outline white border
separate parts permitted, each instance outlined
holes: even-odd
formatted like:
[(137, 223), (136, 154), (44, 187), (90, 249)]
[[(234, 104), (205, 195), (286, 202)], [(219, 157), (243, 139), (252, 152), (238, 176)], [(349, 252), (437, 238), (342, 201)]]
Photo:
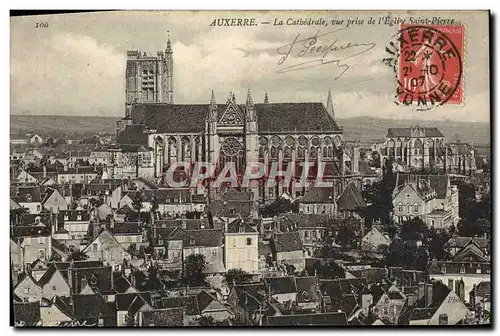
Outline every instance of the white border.
[[(289, 1), (273, 4), (263, 0), (255, 0), (245, 3), (234, 1), (222, 1), (218, 0), (206, 1), (183, 0), (178, 2), (142, 1), (123, 0), (104, 4), (102, 0), (70, 1), (62, 1), (46, 0), (42, 2), (36, 1), (17, 1), (2, 2), (3, 15), (0, 27), (3, 45), (1, 56), (2, 66), (2, 98), (3, 112), (0, 116), (0, 124), (3, 129), (0, 133), (2, 140), (0, 148), (0, 156), (8, 161), (9, 141), (9, 71), (9, 18), (7, 10), (11, 8), (22, 9), (31, 9), (43, 7), (45, 9), (116, 9), (120, 8), (127, 9), (324, 9), (328, 8), (358, 10), (380, 9), (378, 10), (414, 9), (492, 9), (492, 13), (498, 15), (500, 4), (498, 0), (492, 1), (476, 0), (472, 2), (452, 1), (421, 0), (417, 2), (390, 1), (376, 2), (377, 8), (371, 7), (375, 4), (371, 1), (331, 1), (309, 0), (301, 2), (297, 1)], [(2, 245), (4, 250), (0, 255), (1, 269), (0, 286), (3, 290), (1, 310), (1, 329), (8, 334), (14, 333), (14, 329), (9, 327), (9, 276), (8, 235), (7, 230), (9, 209), (7, 205), (9, 185), (7, 181), (8, 172), (8, 164), (2, 164), (0, 168), (1, 207), (3, 216), (3, 224)], [(300, 332), (299, 330), (286, 329), (288, 330), (265, 330), (261, 332), (266, 334)], [(495, 28), (494, 34), (495, 40), (490, 42), (491, 45), (500, 45), (499, 31)], [(415, 332), (438, 335), (441, 330), (424, 330), (420, 329)], [(318, 330), (314, 329), (310, 332), (321, 333), (343, 332), (341, 330)], [(103, 335), (114, 330), (95, 330), (95, 335)], [(466, 333), (458, 328), (453, 330), (446, 330), (454, 334), (461, 334)], [(500, 241), (499, 236), (500, 228), (496, 227), (495, 232), (495, 242)], [(183, 332), (159, 330), (155, 332), (174, 334)], [(218, 329), (211, 332), (224, 333), (235, 331)], [(500, 98), (498, 84), (495, 91), (490, 93)], [(495, 271), (495, 288), (498, 289), (498, 275)], [(254, 332), (256, 329), (243, 329), (236, 332)], [(188, 333), (211, 331), (205, 329), (199, 331), (189, 329)], [(497, 116), (494, 129), (500, 130)], [(474, 330), (466, 330), (475, 333), (482, 333), (486, 331)], [(499, 146), (498, 142), (494, 140), (494, 145), (498, 152)], [(498, 324), (498, 315), (494, 309), (495, 320)], [(359, 334), (364, 331), (357, 329), (354, 333)], [(75, 331), (76, 334), (84, 334), (81, 330)], [(495, 74), (498, 79), (498, 65)], [(495, 158), (495, 168), (499, 162)], [(497, 303), (494, 297), (493, 308)], [(394, 331), (399, 332), (406, 331), (400, 329)], [(374, 332), (372, 328), (368, 332)]]

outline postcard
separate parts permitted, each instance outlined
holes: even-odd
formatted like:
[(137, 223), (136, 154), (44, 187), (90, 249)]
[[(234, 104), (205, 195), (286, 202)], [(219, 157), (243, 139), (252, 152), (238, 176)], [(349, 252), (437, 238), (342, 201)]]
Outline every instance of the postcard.
[(151, 327), (402, 326), (491, 326), (491, 250), (490, 13), (486, 11), (116, 11), (26, 15), (10, 12), (10, 226), (11, 324), (16, 327)]

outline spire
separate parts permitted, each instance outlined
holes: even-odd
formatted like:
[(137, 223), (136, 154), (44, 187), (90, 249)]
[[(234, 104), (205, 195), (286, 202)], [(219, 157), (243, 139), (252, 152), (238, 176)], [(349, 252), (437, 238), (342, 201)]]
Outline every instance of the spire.
[(232, 91), (230, 91), (228, 99), (228, 103), (232, 101), (233, 101), (234, 93), (233, 95)]
[(265, 94), (264, 102), (265, 104), (269, 103), (267, 91)]
[(251, 95), (250, 89), (248, 89), (246, 104), (246, 114), (247, 120), (252, 121), (256, 120), (255, 119), (255, 109), (253, 101)]
[(214, 91), (212, 89), (210, 102), (209, 109), (209, 117), (212, 121), (216, 121), (217, 119), (217, 104), (216, 104)]
[(235, 95), (233, 92), (232, 97), (232, 102), (235, 103), (236, 103), (235, 99)]
[(171, 32), (167, 31), (168, 39), (167, 37), (167, 42), (166, 53), (172, 52), (171, 43), (170, 37), (170, 33)]
[(328, 114), (335, 120), (334, 110), (333, 105), (331, 94), (331, 93), (330, 89), (328, 93), (327, 104), (326, 109)]
[(249, 105), (252, 105), (253, 107), (253, 101), (251, 96), (251, 92), (249, 88), (247, 94), (247, 102), (246, 100), (247, 106)]

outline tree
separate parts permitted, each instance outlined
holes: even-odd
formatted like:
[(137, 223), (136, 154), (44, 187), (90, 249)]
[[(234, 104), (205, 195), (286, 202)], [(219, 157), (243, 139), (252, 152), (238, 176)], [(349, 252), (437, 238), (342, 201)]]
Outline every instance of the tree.
[(196, 320), (200, 326), (206, 327), (207, 326), (224, 326), (227, 325), (223, 322), (216, 321), (213, 317), (209, 316), (202, 316)]
[(61, 256), (57, 253), (52, 253), (50, 259), (49, 257), (49, 262), (58, 262), (62, 261), (62, 260)]
[(405, 241), (409, 241), (422, 240), (427, 233), (427, 226), (423, 220), (418, 217), (416, 217), (409, 220), (403, 222), (401, 228), (401, 238)]
[(184, 263), (184, 281), (189, 285), (195, 286), (199, 286), (203, 285), (205, 278), (203, 272), (206, 266), (206, 262), (204, 254), (192, 254), (187, 257)]
[(429, 247), (430, 257), (438, 260), (442, 260), (447, 257), (445, 248), (444, 247), (447, 241), (450, 239), (451, 235), (449, 231), (445, 230), (437, 230), (433, 228), (429, 231)]
[(290, 200), (283, 198), (280, 197), (273, 202), (267, 205), (262, 209), (261, 213), (263, 217), (273, 217), (278, 215), (281, 213), (286, 213), (291, 211), (296, 212), (298, 211), (297, 204), (298, 203), (292, 203)]
[(89, 258), (88, 254), (82, 251), (77, 250), (73, 252), (72, 252), (68, 258), (68, 261), (81, 261), (88, 260)]
[(237, 284), (246, 283), (249, 279), (249, 274), (243, 270), (239, 268), (237, 269), (232, 269), (228, 270), (225, 276), (225, 280), (227, 284), (232, 285), (233, 283)]
[(340, 245), (345, 248), (350, 247), (352, 247), (355, 242), (356, 237), (353, 229), (351, 226), (343, 224), (339, 228), (336, 241)]
[(131, 243), (126, 250), (130, 255), (135, 256), (137, 253), (137, 248), (135, 243)]
[(133, 203), (132, 205), (135, 211), (136, 209), (137, 213), (137, 219), (140, 223), (140, 215), (142, 207), (142, 203), (143, 199), (142, 194), (140, 191), (137, 191), (135, 196), (133, 199)]
[(460, 236), (472, 237), (477, 236), (481, 236), (485, 234), (491, 234), (491, 224), (489, 220), (484, 218), (479, 218), (474, 221), (465, 218), (460, 220), (457, 226)]

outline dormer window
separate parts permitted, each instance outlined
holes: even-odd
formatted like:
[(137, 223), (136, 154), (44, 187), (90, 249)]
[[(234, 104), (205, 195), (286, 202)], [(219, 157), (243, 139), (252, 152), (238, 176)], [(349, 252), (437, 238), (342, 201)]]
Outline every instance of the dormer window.
[(26, 201), (27, 203), (28, 201), (28, 203), (32, 201), (32, 195), (28, 193), (25, 195)]
[(443, 274), (446, 273), (446, 264), (443, 264), (441, 267), (441, 271)]
[(195, 240), (192, 236), (190, 239), (190, 245), (194, 245), (195, 244)]
[(67, 221), (69, 220), (69, 217), (66, 213), (64, 216), (64, 220)]
[(480, 274), (481, 273), (482, 273), (481, 269), (481, 265), (479, 263), (477, 266), (476, 273)]
[(461, 265), (460, 268), (460, 274), (465, 274), (465, 269), (464, 265)]
[(302, 296), (303, 296), (303, 300), (306, 302), (310, 301), (310, 295), (307, 291), (303, 291)]

